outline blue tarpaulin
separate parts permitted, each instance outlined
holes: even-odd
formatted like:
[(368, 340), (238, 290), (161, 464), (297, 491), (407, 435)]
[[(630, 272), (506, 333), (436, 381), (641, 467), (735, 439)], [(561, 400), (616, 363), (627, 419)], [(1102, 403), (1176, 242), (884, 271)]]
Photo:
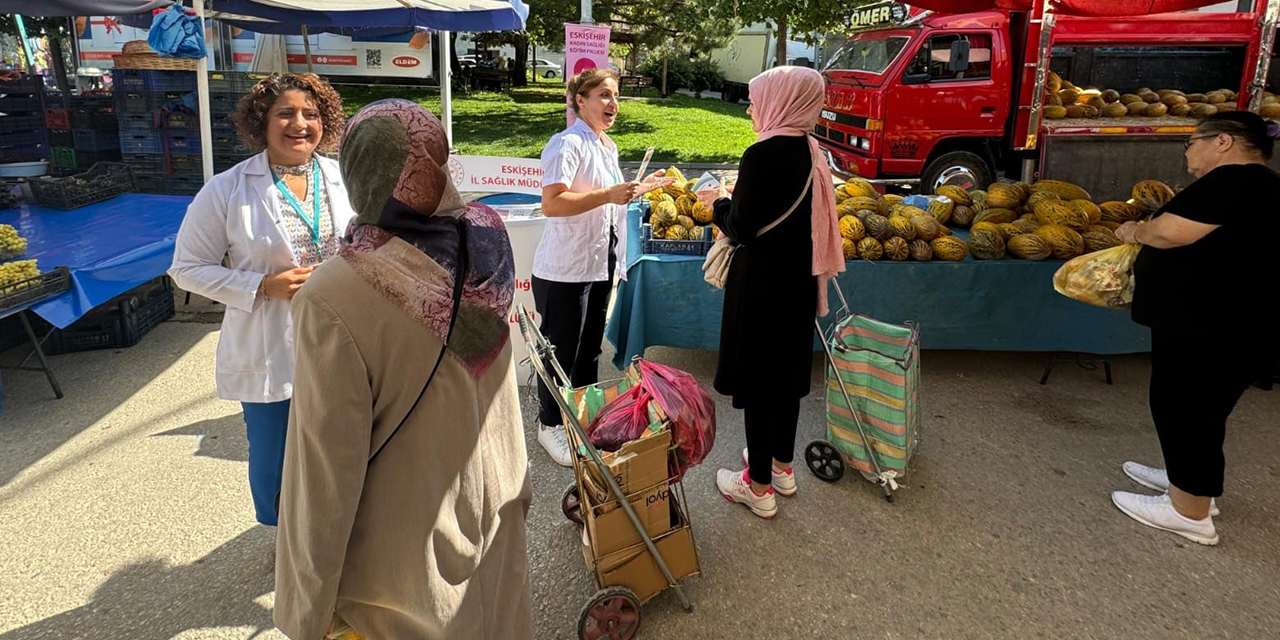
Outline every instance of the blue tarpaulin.
[(33, 311), (58, 328), (65, 328), (100, 304), (164, 274), (172, 262), (176, 236), (192, 197), (188, 196), (164, 196), (129, 193), (107, 201), (68, 211), (25, 205), (19, 209), (0, 211), (0, 223), (13, 225), (29, 243), (25, 259), (35, 259), (43, 272), (63, 265), (69, 268), (72, 280), (72, 290), (30, 306)]
[[(1150, 351), (1150, 331), (1132, 322), (1127, 312), (1097, 308), (1068, 299), (1053, 290), (1052, 275), (1064, 262), (1056, 260), (1037, 262), (1019, 260), (977, 261), (971, 257), (959, 262), (849, 262), (837, 282), (854, 312), (892, 323), (915, 322), (920, 326), (922, 348), (963, 350), (1073, 352), (1096, 354), (1118, 354)], [(619, 369), (650, 346), (718, 350), (724, 293), (702, 281), (702, 257), (640, 254), (640, 209), (634, 204), (628, 212), (628, 280), (620, 283), (606, 335), (616, 349), (614, 363)], [(834, 311), (839, 302), (833, 292), (829, 297)]]

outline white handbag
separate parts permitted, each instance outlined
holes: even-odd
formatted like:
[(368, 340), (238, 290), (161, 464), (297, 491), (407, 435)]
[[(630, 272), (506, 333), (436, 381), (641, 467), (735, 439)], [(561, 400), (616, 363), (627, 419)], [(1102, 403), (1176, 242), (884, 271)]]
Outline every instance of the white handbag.
[[(739, 246), (727, 236), (722, 236), (715, 241), (709, 251), (702, 267), (705, 281), (718, 289), (723, 289), (726, 283), (732, 259)], [(811, 171), (799, 197), (784, 214), (776, 220), (758, 231), (755, 237), (759, 237), (781, 224), (794, 212), (808, 192), (812, 183), (814, 170)]]

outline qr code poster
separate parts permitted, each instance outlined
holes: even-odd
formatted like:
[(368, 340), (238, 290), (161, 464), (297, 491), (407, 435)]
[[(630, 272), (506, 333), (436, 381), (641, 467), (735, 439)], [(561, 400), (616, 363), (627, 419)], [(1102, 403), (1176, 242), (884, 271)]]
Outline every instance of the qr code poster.
[[(333, 34), (317, 34), (311, 36), (311, 67), (316, 73), (327, 76), (338, 75), (398, 77), (422, 77), (432, 68), (428, 37), (422, 37), (414, 32), (378, 36), (360, 36), (356, 38)], [(304, 72), (309, 71), (306, 47), (300, 37), (287, 35), (285, 39), (289, 71)], [(233, 40), (236, 70), (248, 70), (256, 53), (256, 43), (254, 39)]]

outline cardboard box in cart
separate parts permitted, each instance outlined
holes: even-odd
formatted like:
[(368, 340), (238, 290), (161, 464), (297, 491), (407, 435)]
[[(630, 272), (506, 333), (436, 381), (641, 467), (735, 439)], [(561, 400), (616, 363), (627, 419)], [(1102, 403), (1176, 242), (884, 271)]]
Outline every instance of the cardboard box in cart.
[[(670, 586), (654, 558), (645, 545), (637, 539), (637, 543), (608, 554), (593, 554), (593, 548), (588, 542), (585, 529), (583, 535), (583, 553), (587, 566), (597, 577), (600, 588), (619, 586), (629, 588), (644, 604)], [(677, 526), (667, 533), (654, 539), (654, 544), (676, 581), (698, 574), (700, 570), (691, 529), (675, 496), (671, 495), (669, 499)]]
[[(668, 451), (671, 441), (670, 431), (664, 431), (648, 432), (646, 436), (625, 445), (617, 452), (603, 454), (610, 472), (626, 494), (628, 501), (651, 537), (659, 537), (672, 529), (672, 495), (668, 482), (667, 467)], [(630, 519), (593, 467), (589, 467), (583, 478), (582, 511), (584, 515), (586, 535), (597, 556), (602, 557), (642, 542), (640, 536)]]

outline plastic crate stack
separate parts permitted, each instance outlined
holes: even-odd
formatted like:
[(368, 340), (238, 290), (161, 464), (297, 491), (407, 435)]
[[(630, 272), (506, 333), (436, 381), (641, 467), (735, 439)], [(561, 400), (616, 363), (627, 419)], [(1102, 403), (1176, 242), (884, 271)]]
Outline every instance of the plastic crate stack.
[(114, 76), (115, 90), (114, 103), (118, 127), (117, 139), (122, 161), (131, 167), (137, 192), (176, 195), (194, 195), (203, 184), (200, 138), (194, 97), (187, 98), (196, 91), (196, 78), (193, 72), (144, 69), (117, 69)]
[(50, 155), (50, 148), (46, 134), (44, 110), (45, 106), (43, 78), (37, 75), (23, 75), (18, 79), (10, 81), (0, 81), (0, 146), (0, 163), (29, 162), (48, 159)]
[(242, 145), (230, 117), (240, 99), (252, 89), (258, 82), (270, 74), (251, 73), (230, 71), (212, 71), (209, 77), (210, 102), (211, 104), (214, 169), (216, 173), (224, 172), (255, 153)]
[(59, 100), (56, 106), (46, 107), (45, 115), (49, 139), (52, 150), (52, 172), (56, 175), (69, 175), (86, 171), (99, 161), (119, 162), (121, 157), (119, 148), (118, 127), (112, 96), (108, 94), (72, 95), (67, 101)]

